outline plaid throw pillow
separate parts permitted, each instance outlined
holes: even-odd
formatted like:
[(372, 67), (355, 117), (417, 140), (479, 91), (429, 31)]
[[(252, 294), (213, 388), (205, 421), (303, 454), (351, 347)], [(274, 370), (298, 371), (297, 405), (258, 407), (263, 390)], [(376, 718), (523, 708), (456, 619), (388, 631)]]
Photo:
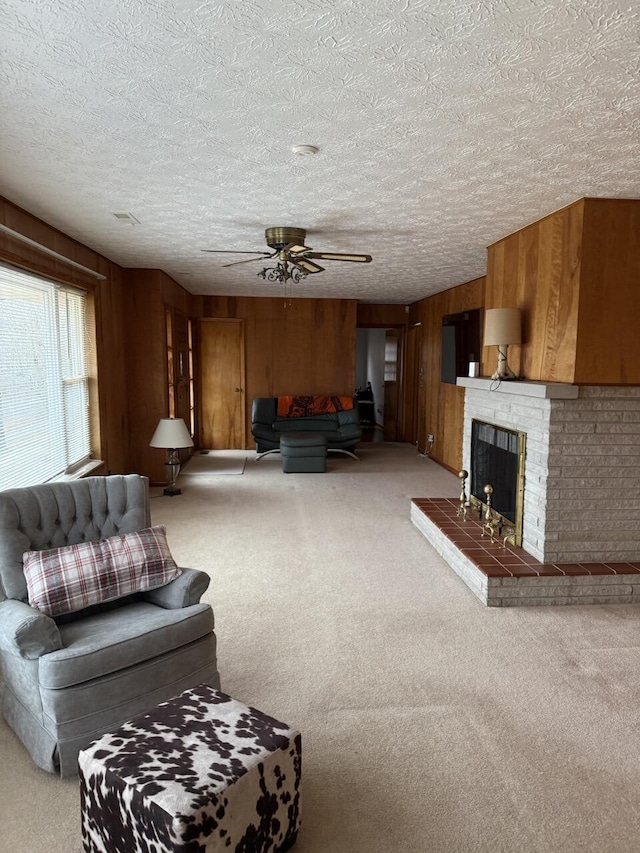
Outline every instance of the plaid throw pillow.
[(167, 584), (182, 573), (172, 557), (166, 541), (166, 530), (164, 526), (154, 526), (143, 530), (94, 541), (52, 549), (24, 552), (23, 567), (27, 584), (29, 605), (50, 616), (54, 616), (77, 611), (93, 605), (117, 599), (138, 591), (153, 589)]

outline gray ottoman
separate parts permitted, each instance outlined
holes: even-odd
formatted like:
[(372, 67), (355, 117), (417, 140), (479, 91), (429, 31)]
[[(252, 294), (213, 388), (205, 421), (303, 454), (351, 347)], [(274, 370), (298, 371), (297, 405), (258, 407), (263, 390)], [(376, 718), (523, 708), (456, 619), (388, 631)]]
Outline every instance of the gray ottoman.
[(326, 436), (311, 432), (292, 432), (282, 435), (280, 442), (280, 450), (283, 473), (322, 473), (326, 471), (327, 440)]
[(136, 718), (98, 739), (79, 754), (83, 849), (87, 853), (183, 853), (187, 851), (265, 853), (288, 850), (296, 840), (300, 819), (301, 734), (254, 708), (245, 705), (205, 684), (198, 686)]

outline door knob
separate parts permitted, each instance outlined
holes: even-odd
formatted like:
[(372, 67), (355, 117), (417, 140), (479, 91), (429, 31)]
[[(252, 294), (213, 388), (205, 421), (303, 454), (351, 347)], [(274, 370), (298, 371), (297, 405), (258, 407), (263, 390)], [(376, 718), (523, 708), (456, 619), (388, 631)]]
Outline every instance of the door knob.
[(235, 392), (240, 392), (243, 390), (239, 387), (236, 387), (235, 390)]

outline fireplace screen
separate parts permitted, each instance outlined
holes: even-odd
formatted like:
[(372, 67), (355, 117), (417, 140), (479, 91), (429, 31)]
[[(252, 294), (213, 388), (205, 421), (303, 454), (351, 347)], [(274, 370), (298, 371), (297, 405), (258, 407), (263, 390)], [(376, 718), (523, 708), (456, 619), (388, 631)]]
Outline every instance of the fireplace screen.
[(524, 486), (525, 433), (511, 430), (473, 419), (472, 424), (471, 443), (470, 502), (480, 510), (486, 505), (485, 485), (491, 485), (493, 489), (491, 500), (492, 509), (502, 517), (505, 528), (503, 532), (511, 534), (516, 545), (520, 545), (522, 538), (522, 514)]

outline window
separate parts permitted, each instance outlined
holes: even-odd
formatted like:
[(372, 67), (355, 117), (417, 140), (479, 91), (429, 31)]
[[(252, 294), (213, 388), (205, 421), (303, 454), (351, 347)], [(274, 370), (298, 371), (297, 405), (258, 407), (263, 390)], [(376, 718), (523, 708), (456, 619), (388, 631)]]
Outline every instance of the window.
[(10, 267), (0, 266), (0, 489), (37, 484), (71, 473), (90, 459), (89, 392), (86, 359), (85, 323), (86, 293), (79, 289), (57, 284)]

